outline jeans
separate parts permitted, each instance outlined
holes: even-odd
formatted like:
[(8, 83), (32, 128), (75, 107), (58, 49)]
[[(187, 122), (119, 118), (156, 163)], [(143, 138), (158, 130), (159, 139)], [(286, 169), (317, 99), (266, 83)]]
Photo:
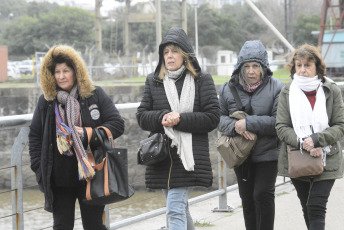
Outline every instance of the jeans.
[(275, 185), (277, 174), (277, 161), (253, 163), (248, 159), (240, 166), (234, 169), (237, 177), (239, 190), (239, 194), (242, 200), (243, 211), (246, 229), (247, 230), (274, 230), (275, 204)]
[(53, 215), (54, 223), (53, 230), (73, 230), (74, 226), (75, 212), (75, 205), (76, 199), (78, 199), (81, 213), (81, 217), (84, 230), (106, 230), (106, 228), (102, 222), (102, 216), (105, 206), (86, 205), (83, 201), (85, 198), (86, 190), (84, 185), (79, 187), (53, 187)]
[(295, 179), (291, 179), (295, 188), (303, 210), (304, 217), (308, 230), (325, 230), (325, 225), (326, 207), (330, 193), (334, 184), (335, 180), (329, 180), (313, 182), (308, 182)]
[(191, 216), (189, 210), (188, 203), (188, 199), (192, 191), (192, 187), (180, 187), (182, 188), (164, 189), (162, 190), (165, 196), (166, 200), (166, 204), (167, 226), (169, 230), (194, 230), (194, 224)]

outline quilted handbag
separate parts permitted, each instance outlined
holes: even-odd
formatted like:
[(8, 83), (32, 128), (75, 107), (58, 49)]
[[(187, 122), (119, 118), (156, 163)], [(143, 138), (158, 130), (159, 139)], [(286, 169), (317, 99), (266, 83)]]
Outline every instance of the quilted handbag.
[(156, 133), (151, 136), (141, 141), (138, 149), (137, 156), (137, 160), (138, 164), (149, 166), (157, 163), (160, 162), (165, 159), (168, 155), (169, 154), (168, 139), (167, 135), (160, 133)]
[(130, 198), (134, 193), (134, 189), (128, 184), (128, 172), (127, 149), (121, 148), (114, 148), (113, 143), (113, 138), (111, 132), (105, 127), (97, 127), (102, 128), (106, 131), (108, 138), (104, 140), (98, 129), (94, 129), (102, 145), (102, 151), (95, 151), (94, 157), (96, 164), (94, 167), (96, 173), (92, 179), (87, 181), (86, 196), (85, 203), (95, 205), (104, 205), (121, 201)]

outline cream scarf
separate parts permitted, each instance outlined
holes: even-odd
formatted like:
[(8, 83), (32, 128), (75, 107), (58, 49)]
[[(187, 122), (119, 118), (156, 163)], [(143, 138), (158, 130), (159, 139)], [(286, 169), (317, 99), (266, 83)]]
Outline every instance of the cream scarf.
[[(193, 112), (194, 103), (195, 95), (195, 84), (193, 78), (189, 72), (186, 74), (181, 93), (180, 100), (179, 98), (175, 83), (176, 79), (184, 72), (185, 68), (184, 64), (181, 68), (175, 71), (168, 71), (168, 74), (165, 75), (163, 82), (168, 101), (170, 105), (172, 111), (180, 113), (189, 112)], [(184, 166), (185, 170), (190, 171), (194, 171), (194, 162), (192, 144), (192, 135), (193, 134), (176, 130), (172, 127), (163, 127), (167, 136), (172, 139), (171, 147), (177, 146), (177, 152)]]
[[(313, 133), (321, 132), (329, 127), (328, 121), (328, 117), (326, 107), (326, 99), (321, 80), (316, 76), (312, 78), (305, 77), (294, 74), (293, 80), (290, 86), (289, 98), (290, 108), (290, 113), (293, 127), (297, 135), (298, 141), (303, 142), (302, 138), (308, 137)], [(307, 97), (303, 91), (309, 92), (317, 89), (315, 105), (313, 111), (310, 102)], [(330, 152), (330, 146), (323, 147), (323, 158), (325, 163), (326, 158), (326, 153)]]

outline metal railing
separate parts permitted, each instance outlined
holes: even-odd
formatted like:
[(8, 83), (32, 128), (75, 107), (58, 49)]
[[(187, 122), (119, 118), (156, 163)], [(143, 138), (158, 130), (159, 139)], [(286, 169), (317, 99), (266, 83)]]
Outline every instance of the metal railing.
[[(5, 116), (0, 118), (0, 128), (21, 127), (20, 131), (14, 142), (11, 151), (11, 186), (12, 208), (12, 229), (22, 230), (24, 229), (23, 206), (23, 187), (22, 164), (22, 154), (28, 142), (29, 127), (33, 114), (24, 114), (26, 115)], [(219, 198), (219, 207), (213, 211), (230, 211), (231, 209), (227, 204), (227, 192), (237, 189), (237, 184), (227, 187), (226, 170), (226, 166), (219, 153), (218, 155), (218, 179), (219, 183), (218, 190), (199, 196), (189, 200), (189, 204), (193, 204), (218, 196)], [(130, 218), (119, 221), (114, 223), (110, 223), (109, 216), (109, 208), (107, 205), (104, 212), (104, 224), (110, 229), (114, 229), (138, 222), (145, 219), (151, 218), (164, 213), (165, 212), (165, 208), (158, 209), (154, 211), (149, 212)], [(129, 103), (125, 104), (116, 104), (116, 106), (121, 113), (130, 113), (135, 112), (139, 104), (140, 103)]]

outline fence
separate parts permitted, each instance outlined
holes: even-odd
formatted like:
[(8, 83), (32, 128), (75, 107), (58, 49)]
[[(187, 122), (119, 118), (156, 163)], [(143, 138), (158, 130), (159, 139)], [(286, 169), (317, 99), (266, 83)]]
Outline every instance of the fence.
[[(32, 114), (26, 114), (24, 115), (20, 115), (0, 117), (0, 128), (21, 127), (20, 131), (14, 142), (11, 151), (11, 165), (1, 169), (6, 169), (10, 168), (11, 172), (11, 190), (2, 192), (10, 192), (12, 201), (12, 212), (10, 215), (0, 216), (0, 219), (5, 218), (12, 217), (12, 229), (24, 230), (24, 213), (28, 212), (32, 212), (43, 208), (41, 207), (35, 208), (31, 210), (24, 211), (23, 202), (23, 189), (22, 154), (28, 142), (29, 125), (31, 122)], [(214, 209), (214, 211), (229, 211), (230, 209), (227, 204), (227, 192), (231, 191), (237, 188), (237, 184), (227, 187), (226, 166), (218, 153), (218, 161), (216, 165), (218, 166), (218, 183), (219, 187), (218, 190), (193, 198), (189, 200), (189, 204), (200, 202), (213, 197), (219, 197), (219, 203), (218, 208)], [(109, 206), (106, 206), (104, 214), (104, 224), (110, 229), (115, 229), (147, 219), (164, 213), (166, 208), (162, 208), (133, 217), (119, 221), (114, 223), (110, 223), (109, 214)], [(139, 103), (129, 103), (127, 104), (116, 104), (117, 107), (121, 113), (131, 113), (135, 111)]]

